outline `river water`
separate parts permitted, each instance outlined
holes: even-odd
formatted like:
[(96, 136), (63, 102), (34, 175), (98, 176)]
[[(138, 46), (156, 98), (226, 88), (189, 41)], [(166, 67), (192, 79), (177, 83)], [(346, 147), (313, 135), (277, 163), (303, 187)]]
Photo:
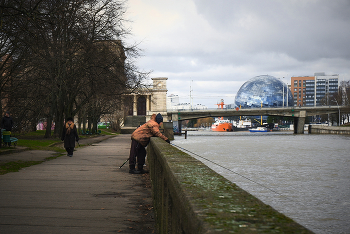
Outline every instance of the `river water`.
[(192, 155), (223, 176), (287, 216), (316, 233), (324, 234), (333, 233), (350, 233), (350, 136), (333, 135), (295, 134), (288, 132), (253, 133), (247, 132), (223, 132), (199, 131), (197, 132), (189, 132), (186, 140), (183, 136), (176, 136), (172, 143), (193, 153)]

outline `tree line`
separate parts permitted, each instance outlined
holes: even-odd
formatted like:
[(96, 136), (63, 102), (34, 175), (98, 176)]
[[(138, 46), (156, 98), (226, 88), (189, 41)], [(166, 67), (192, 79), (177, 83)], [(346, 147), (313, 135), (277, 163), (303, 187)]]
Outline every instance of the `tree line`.
[(34, 130), (39, 121), (47, 121), (45, 137), (52, 136), (50, 123), (54, 122), (55, 126), (53, 134), (58, 135), (62, 130), (64, 118), (76, 116), (83, 122), (87, 121), (93, 130), (97, 130), (97, 123), (101, 115), (114, 113), (122, 108), (123, 97), (134, 90), (141, 86), (143, 80), (147, 77), (148, 73), (138, 71), (134, 60), (141, 55), (137, 45), (126, 45), (125, 40), (131, 33), (125, 25), (125, 7), (122, 1), (114, 0), (1, 0), (0, 7), (0, 92), (2, 113), (6, 110), (10, 111), (16, 123), (15, 130), (22, 131)]
[(329, 121), (332, 122), (330, 123), (335, 122), (339, 125), (345, 124), (346, 122), (348, 126), (350, 122), (350, 81), (341, 81), (339, 87), (338, 92), (332, 93), (327, 93), (321, 101), (321, 105), (330, 106), (328, 105), (337, 106), (341, 106), (346, 109), (342, 111), (340, 111), (336, 114), (326, 115), (321, 115), (318, 121), (325, 122)]

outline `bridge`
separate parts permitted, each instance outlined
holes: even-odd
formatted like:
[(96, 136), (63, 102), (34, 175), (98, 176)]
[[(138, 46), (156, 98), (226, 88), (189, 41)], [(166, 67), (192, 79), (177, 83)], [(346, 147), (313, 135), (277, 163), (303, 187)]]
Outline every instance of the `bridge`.
[(299, 134), (304, 134), (304, 129), (305, 119), (307, 116), (311, 116), (328, 114), (339, 113), (350, 107), (340, 106), (326, 106), (306, 107), (302, 106), (300, 107), (290, 107), (272, 108), (268, 108), (236, 109), (229, 109), (195, 110), (167, 111), (168, 119), (174, 122), (185, 120), (196, 119), (200, 118), (213, 117), (243, 116), (283, 116), (294, 117), (294, 133)]

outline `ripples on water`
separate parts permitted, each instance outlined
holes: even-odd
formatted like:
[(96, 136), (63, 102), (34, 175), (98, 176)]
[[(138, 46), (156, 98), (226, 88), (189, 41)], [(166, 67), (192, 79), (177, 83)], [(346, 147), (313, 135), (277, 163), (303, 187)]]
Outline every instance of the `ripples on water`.
[[(183, 148), (201, 156), (231, 170), (229, 171), (194, 155), (198, 159), (226, 178), (286, 215), (316, 233), (350, 233), (350, 137), (338, 135), (317, 135), (309, 134), (297, 135), (287, 132), (252, 133), (248, 132), (224, 132), (220, 133), (207, 131), (189, 132), (187, 140), (182, 136), (176, 136), (173, 143)], [(251, 181), (247, 180), (241, 176), (248, 177)]]

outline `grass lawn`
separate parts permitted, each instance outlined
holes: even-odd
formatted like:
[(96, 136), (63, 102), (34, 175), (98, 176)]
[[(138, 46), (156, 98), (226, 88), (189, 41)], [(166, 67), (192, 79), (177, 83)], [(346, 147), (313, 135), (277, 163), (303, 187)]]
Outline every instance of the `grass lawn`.
[(2, 175), (11, 172), (18, 172), (20, 169), (34, 165), (36, 165), (42, 163), (42, 161), (12, 161), (14, 162), (0, 163), (0, 175)]

